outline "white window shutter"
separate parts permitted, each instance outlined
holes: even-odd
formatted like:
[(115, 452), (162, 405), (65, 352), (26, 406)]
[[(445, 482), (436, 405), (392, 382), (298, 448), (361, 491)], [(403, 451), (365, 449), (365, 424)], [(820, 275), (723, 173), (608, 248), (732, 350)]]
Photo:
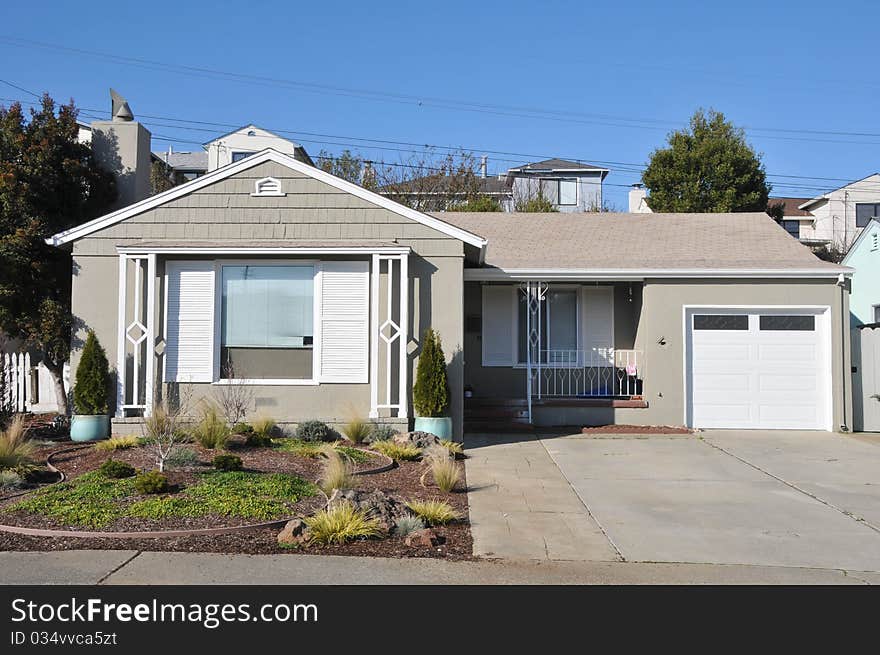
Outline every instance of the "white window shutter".
[(213, 261), (171, 261), (166, 264), (167, 288), (167, 302), (165, 370), (164, 382), (212, 382), (214, 378), (215, 275)]
[(482, 366), (488, 367), (514, 366), (518, 350), (516, 342), (518, 313), (517, 308), (517, 288), (512, 286), (484, 285), (482, 289)]
[[(614, 356), (613, 287), (609, 286), (582, 287), (583, 308), (582, 321), (583, 328), (582, 333), (583, 347), (586, 352), (587, 361), (594, 361), (603, 362), (609, 365), (614, 365)], [(595, 349), (595, 354), (590, 353)]]
[(322, 262), (320, 272), (320, 334), (319, 339), (320, 383), (368, 383), (369, 339), (369, 262), (352, 262)]

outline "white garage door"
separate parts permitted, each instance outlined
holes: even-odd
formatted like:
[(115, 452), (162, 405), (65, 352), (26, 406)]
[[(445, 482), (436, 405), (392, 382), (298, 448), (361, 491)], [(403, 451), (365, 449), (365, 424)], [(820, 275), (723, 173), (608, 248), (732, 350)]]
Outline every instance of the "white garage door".
[(730, 310), (729, 309), (689, 309), (685, 316), (688, 342), (687, 382), (689, 398), (688, 425), (701, 428), (830, 429), (830, 345), (827, 310), (812, 311), (787, 308)]

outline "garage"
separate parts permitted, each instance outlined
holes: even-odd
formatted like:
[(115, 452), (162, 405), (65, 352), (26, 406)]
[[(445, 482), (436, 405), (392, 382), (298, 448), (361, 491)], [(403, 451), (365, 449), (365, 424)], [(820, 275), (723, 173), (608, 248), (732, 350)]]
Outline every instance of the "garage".
[(700, 428), (831, 430), (830, 308), (775, 307), (755, 308), (691, 307), (685, 310), (686, 351), (687, 421), (689, 426)]

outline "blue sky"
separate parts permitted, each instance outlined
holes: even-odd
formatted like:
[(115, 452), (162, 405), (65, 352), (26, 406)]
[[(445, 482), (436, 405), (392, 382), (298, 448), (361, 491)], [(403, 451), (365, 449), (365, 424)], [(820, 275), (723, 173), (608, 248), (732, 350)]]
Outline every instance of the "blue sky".
[[(462, 147), (489, 155), (490, 170), (499, 171), (538, 157), (555, 156), (609, 164), (606, 198), (619, 209), (626, 209), (626, 186), (639, 178), (639, 168), (670, 130), (683, 124), (697, 107), (715, 107), (747, 130), (749, 141), (762, 153), (776, 195), (812, 196), (844, 179), (857, 179), (878, 170), (880, 82), (875, 73), (877, 58), (876, 26), (880, 20), (877, 2), (601, 2), (351, 2), (282, 2), (212, 3), (153, 1), (148, 3), (46, 2), (5, 4), (0, 29), (0, 77), (32, 92), (46, 92), (89, 109), (109, 110), (108, 86), (118, 89), (154, 134), (154, 149), (188, 150), (227, 130), (221, 126), (142, 118), (151, 116), (234, 125), (253, 122), (269, 129), (291, 130), (313, 155), (323, 148), (336, 152), (348, 147), (374, 159), (397, 163), (412, 156), (411, 146), (362, 142), (354, 138)], [(28, 94), (0, 83), (0, 98), (29, 100)], [(180, 65), (237, 74), (242, 77), (180, 69)], [(118, 60), (122, 56), (174, 66)], [(71, 49), (99, 52), (113, 57), (98, 56)]]

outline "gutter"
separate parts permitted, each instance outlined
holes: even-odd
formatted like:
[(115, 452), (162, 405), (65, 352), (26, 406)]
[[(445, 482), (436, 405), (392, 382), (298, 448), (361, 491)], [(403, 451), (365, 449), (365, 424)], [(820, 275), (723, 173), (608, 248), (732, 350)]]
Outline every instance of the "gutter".
[(538, 279), (551, 281), (556, 280), (589, 280), (642, 281), (647, 278), (664, 279), (689, 278), (703, 279), (724, 278), (733, 278), (812, 279), (822, 278), (836, 279), (841, 276), (850, 277), (854, 272), (853, 268), (836, 266), (832, 268), (746, 269), (522, 269), (476, 268), (465, 269), (464, 279), (468, 281), (504, 281)]

